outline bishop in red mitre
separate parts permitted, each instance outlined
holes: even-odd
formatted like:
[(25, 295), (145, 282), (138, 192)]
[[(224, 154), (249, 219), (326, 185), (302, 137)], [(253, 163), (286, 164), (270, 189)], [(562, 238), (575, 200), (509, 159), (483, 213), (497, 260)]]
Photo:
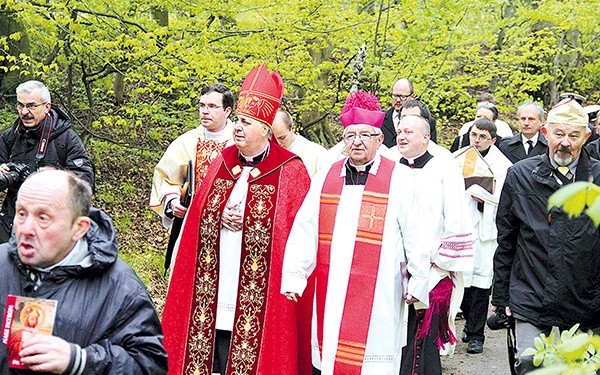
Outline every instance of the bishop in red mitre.
[(280, 289), (284, 249), (295, 216), (309, 188), (310, 178), (300, 158), (277, 144), (271, 134), (271, 125), (283, 95), (283, 81), (277, 72), (270, 73), (264, 65), (259, 65), (245, 78), (239, 97), (234, 128), (234, 145), (224, 149), (220, 158), (212, 164), (188, 212), (167, 295), (163, 316), (164, 344), (169, 356), (169, 374), (210, 374), (214, 369), (222, 374), (311, 374), (310, 343), (310, 327), (312, 298), (306, 298), (304, 304), (296, 304), (279, 293)]

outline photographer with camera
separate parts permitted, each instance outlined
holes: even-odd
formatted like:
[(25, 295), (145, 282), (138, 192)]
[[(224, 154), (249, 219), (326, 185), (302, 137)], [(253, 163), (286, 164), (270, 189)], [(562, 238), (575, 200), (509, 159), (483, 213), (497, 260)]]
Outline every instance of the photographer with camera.
[(94, 187), (94, 169), (91, 161), (80, 138), (71, 127), (71, 121), (67, 114), (57, 107), (51, 104), (51, 98), (49, 90), (44, 84), (38, 81), (31, 80), (21, 84), (16, 88), (17, 102), (16, 107), (19, 117), (10, 128), (6, 129), (0, 136), (0, 191), (6, 190), (6, 196), (0, 214), (0, 243), (7, 242), (11, 235), (18, 189), (29, 174), (45, 166), (51, 166), (55, 168), (70, 170)]
[(549, 113), (542, 131), (548, 142), (548, 153), (522, 160), (509, 169), (499, 202), (497, 215), (498, 245), (494, 259), (494, 277), (492, 301), (492, 310), (499, 314), (503, 313), (515, 319), (516, 346), (517, 350), (515, 369), (519, 375), (535, 369), (532, 356), (523, 356), (524, 349), (534, 346), (534, 339), (542, 333), (548, 335), (554, 326), (564, 331), (579, 322), (583, 331), (591, 329), (598, 333), (600, 329), (600, 241), (600, 233), (592, 220), (586, 215), (572, 217), (561, 208), (547, 209), (548, 198), (561, 187), (575, 181), (600, 182), (600, 162), (590, 157), (582, 148), (589, 135), (587, 114), (575, 100), (568, 100), (558, 103)]

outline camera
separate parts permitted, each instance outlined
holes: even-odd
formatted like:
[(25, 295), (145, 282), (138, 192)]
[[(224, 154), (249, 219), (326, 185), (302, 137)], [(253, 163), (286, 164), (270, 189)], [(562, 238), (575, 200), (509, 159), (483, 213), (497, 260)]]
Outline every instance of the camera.
[(498, 307), (497, 311), (489, 316), (488, 317), (486, 323), (488, 328), (492, 330), (509, 329), (514, 325), (514, 320), (512, 316), (507, 316), (504, 311), (504, 307)]
[(19, 184), (25, 180), (29, 175), (31, 173), (28, 165), (20, 163), (15, 163), (11, 162), (6, 164), (9, 169), (9, 171), (5, 173), (0, 173), (0, 191), (4, 190), (16, 184)]

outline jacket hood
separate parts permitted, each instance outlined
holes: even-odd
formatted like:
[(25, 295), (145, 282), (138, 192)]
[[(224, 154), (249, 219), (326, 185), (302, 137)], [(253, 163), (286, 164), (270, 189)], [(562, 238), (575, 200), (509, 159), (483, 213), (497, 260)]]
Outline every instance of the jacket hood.
[(44, 121), (32, 128), (27, 128), (23, 126), (20, 118), (17, 118), (13, 125), (13, 131), (27, 138), (34, 138), (37, 140), (40, 136), (41, 131), (45, 124), (48, 125), (49, 121), (47, 120), (52, 120), (52, 131), (50, 139), (56, 138), (60, 134), (67, 130), (71, 127), (71, 119), (63, 110), (51, 103), (51, 108)]
[[(81, 274), (88, 275), (101, 273), (114, 264), (118, 257), (118, 249), (116, 235), (113, 223), (109, 216), (101, 210), (91, 207), (89, 216), (91, 220), (91, 225), (85, 236), (88, 243), (89, 258), (91, 261), (91, 266), (85, 268), (80, 265), (73, 265), (56, 267), (49, 273), (57, 275), (68, 275)], [(21, 262), (18, 256), (18, 249), (15, 234), (13, 233), (9, 242), (10, 254), (14, 259), (19, 268), (23, 270), (28, 267)]]

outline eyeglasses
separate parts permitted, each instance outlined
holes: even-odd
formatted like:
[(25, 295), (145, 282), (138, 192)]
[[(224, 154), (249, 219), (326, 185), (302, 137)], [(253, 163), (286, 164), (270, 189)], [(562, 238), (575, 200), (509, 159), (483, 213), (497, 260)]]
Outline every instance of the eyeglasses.
[(46, 104), (48, 102), (43, 102), (38, 104), (32, 103), (22, 104), (24, 103), (17, 102), (16, 107), (19, 111), (23, 110), (23, 108), (25, 108), (30, 111), (38, 107)]
[(198, 109), (201, 110), (207, 109), (212, 111), (213, 110), (220, 108), (223, 108), (223, 106), (219, 106), (214, 104), (209, 104), (199, 103), (198, 105)]
[(398, 100), (402, 99), (405, 100), (412, 96), (412, 93), (407, 95), (397, 94), (393, 94), (392, 92), (391, 96), (393, 99)]
[(468, 135), (470, 135), (470, 138), (477, 139), (478, 139), (483, 142), (490, 140), (491, 138), (484, 134), (479, 134), (472, 132)]
[(351, 142), (355, 140), (355, 139), (362, 140), (366, 140), (372, 138), (370, 137), (375, 137), (380, 135), (381, 134), (373, 133), (368, 133), (364, 132), (366, 133), (358, 133), (360, 134), (352, 133), (347, 133), (347, 134), (343, 136), (343, 138), (345, 142)]

